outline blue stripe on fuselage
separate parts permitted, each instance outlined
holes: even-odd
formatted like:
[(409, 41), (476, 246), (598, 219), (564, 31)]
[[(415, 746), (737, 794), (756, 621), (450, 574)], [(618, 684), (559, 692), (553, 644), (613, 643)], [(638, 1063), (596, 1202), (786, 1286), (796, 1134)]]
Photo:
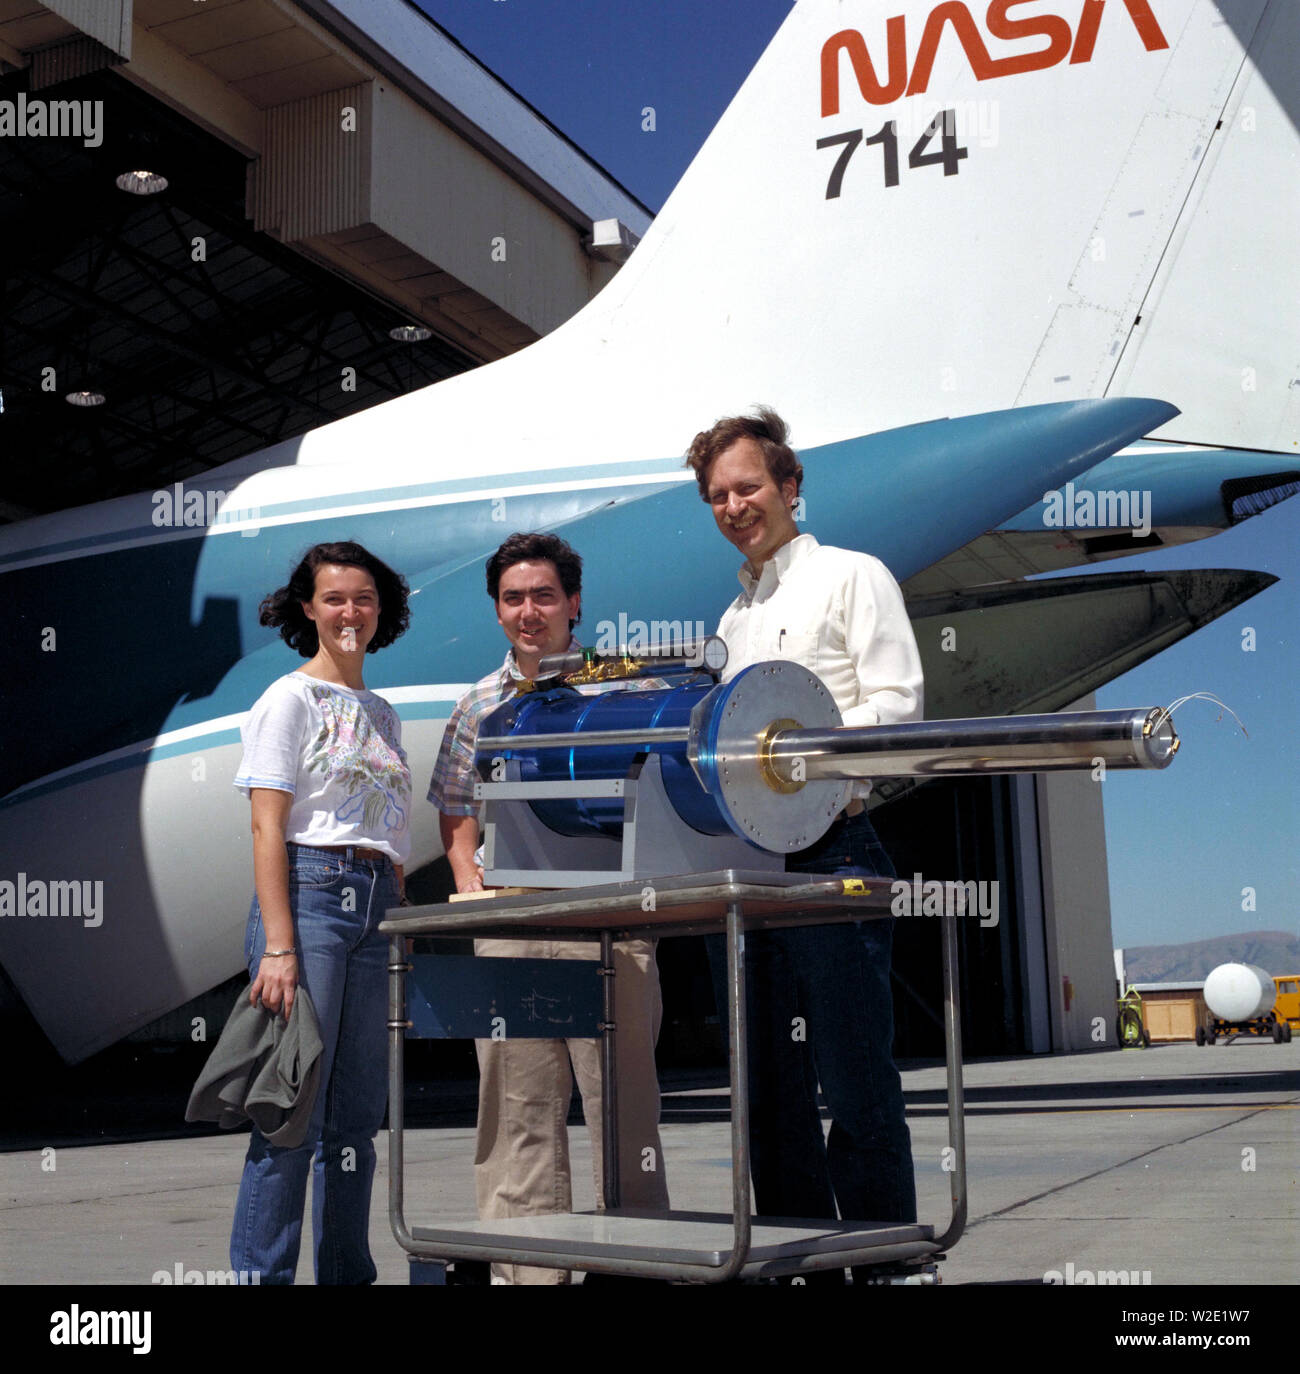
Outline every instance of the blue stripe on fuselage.
[[(187, 736), (182, 740), (159, 744), (143, 743), (138, 747), (87, 760), (82, 764), (45, 780), (22, 786), (0, 800), (0, 811), (10, 805), (19, 805), (37, 797), (123, 770), (146, 768), (156, 762), (178, 756), (195, 756), (213, 749), (242, 744), (239, 726), (225, 726)], [(454, 708), (454, 700), (403, 701), (394, 707), (403, 723), (425, 720), (446, 720)]]
[[(500, 663), (505, 646), (484, 582), (483, 561), (508, 533), (522, 529), (557, 529), (584, 555), (584, 638), (594, 643), (601, 619), (677, 619), (711, 629), (736, 592), (734, 552), (722, 541), (692, 482), (647, 488), (608, 487), (434, 506), (266, 528), (255, 538), (225, 537), (165, 543), (7, 573), (4, 584), (19, 615), (18, 633), (4, 641), (18, 679), (31, 683), (23, 702), (24, 725), (0, 763), (3, 790), (174, 730), (246, 711), (271, 681), (302, 662), (256, 620), (258, 604), (313, 542), (346, 538), (362, 543), (406, 575), (412, 584), (412, 630), (383, 652), (382, 679), (395, 686), (474, 679)], [(873, 552), (902, 580), (942, 557), (1169, 418), (1173, 409), (1161, 402), (1121, 398), (1033, 407), (923, 424), (829, 445), (803, 453), (807, 526), (822, 542)]]
[[(0, 575), (17, 565), (61, 558), (70, 554), (81, 556), (110, 552), (135, 543), (211, 537), (248, 537), (240, 530), (227, 528), (232, 521), (241, 520), (254, 508), (258, 519), (267, 521), (307, 515), (322, 520), (356, 518), (356, 507), (399, 505), (413, 509), (467, 494), (485, 501), (508, 499), (512, 488), (580, 481), (584, 490), (610, 491), (609, 479), (618, 479), (619, 487), (632, 479), (662, 472), (667, 483), (681, 479), (663, 459), (592, 465), (578, 469), (550, 469), (503, 474), (492, 480), (480, 476), (275, 502), (253, 508), (228, 502), (214, 524), (181, 525), (184, 510), (174, 513), (173, 487), (103, 503), (104, 507), (128, 502), (150, 518), (137, 524), (4, 551), (4, 532), (0, 530)], [(175, 484), (189, 494), (225, 491), (214, 478), (203, 476)], [(306, 466), (292, 470), (301, 481), (309, 483), (314, 472), (330, 472)], [(157, 525), (154, 517), (165, 510), (174, 515), (175, 524)], [(230, 495), (251, 474), (231, 478)]]

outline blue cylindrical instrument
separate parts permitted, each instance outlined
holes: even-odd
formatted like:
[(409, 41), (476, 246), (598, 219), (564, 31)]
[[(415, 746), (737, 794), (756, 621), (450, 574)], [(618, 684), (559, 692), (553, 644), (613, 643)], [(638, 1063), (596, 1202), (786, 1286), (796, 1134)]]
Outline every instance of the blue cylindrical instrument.
[[(715, 836), (731, 831), (714, 798), (702, 789), (687, 758), (687, 734), (695, 707), (715, 688), (712, 679), (692, 676), (671, 687), (650, 690), (618, 689), (587, 696), (568, 686), (522, 694), (499, 706), (480, 723), (480, 740), (511, 736), (510, 748), (479, 749), (479, 773), (487, 780), (501, 761), (519, 760), (519, 780), (530, 783), (625, 778), (632, 771), (637, 755), (651, 748), (659, 755), (664, 786), (678, 816), (697, 831)], [(559, 834), (581, 836), (594, 833), (618, 838), (623, 830), (624, 804), (622, 797), (576, 797), (533, 801), (532, 809), (541, 821)], [(610, 744), (535, 746), (532, 737), (563, 734), (578, 738), (605, 731), (631, 732), (660, 730), (678, 727), (682, 738), (675, 740), (626, 738)]]
[(499, 706), (481, 721), (476, 765), (484, 782), (507, 782), (515, 762), (519, 782), (566, 795), (530, 795), (527, 802), (543, 825), (560, 835), (621, 837), (627, 796), (579, 795), (593, 781), (633, 778), (639, 756), (657, 754), (664, 791), (678, 820), (706, 836), (735, 835), (757, 848), (785, 854), (805, 848), (822, 836), (850, 798), (852, 782), (885, 776), (921, 777), (960, 773), (997, 774), (1091, 768), (1098, 757), (1117, 768), (1166, 768), (1179, 744), (1168, 712), (1153, 708), (843, 728), (832, 694), (814, 674), (792, 661), (774, 661), (747, 666), (724, 684), (695, 674), (668, 687), (644, 690), (626, 687), (586, 696), (570, 686), (522, 694)]

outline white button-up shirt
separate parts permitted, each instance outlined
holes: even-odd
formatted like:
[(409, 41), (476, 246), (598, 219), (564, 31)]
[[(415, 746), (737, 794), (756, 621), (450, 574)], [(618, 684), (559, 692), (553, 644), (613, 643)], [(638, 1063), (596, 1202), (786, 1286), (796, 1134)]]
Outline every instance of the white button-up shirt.
[(867, 554), (819, 544), (812, 534), (801, 534), (775, 552), (754, 580), (746, 564), (738, 573), (742, 591), (722, 617), (717, 631), (730, 651), (724, 679), (755, 663), (775, 659), (794, 660), (812, 671), (830, 690), (846, 725), (860, 726), (920, 720), (923, 712), (923, 677), (919, 653), (900, 589), (883, 562)]

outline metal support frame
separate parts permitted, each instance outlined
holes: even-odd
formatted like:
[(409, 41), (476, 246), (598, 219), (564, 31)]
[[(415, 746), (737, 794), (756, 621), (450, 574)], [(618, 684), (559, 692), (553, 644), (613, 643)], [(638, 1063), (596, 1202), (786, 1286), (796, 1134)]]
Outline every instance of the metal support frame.
[(728, 997), (729, 1069), (731, 1104), (733, 1249), (715, 1281), (724, 1283), (738, 1275), (748, 1255), (752, 1231), (749, 1128), (749, 1094), (746, 1016), (745, 932), (741, 902), (734, 900), (726, 905), (726, 954)]
[(600, 974), (602, 981), (601, 1060), (602, 1105), (601, 1129), (602, 1135), (602, 1187), (605, 1210), (612, 1210), (620, 1205), (621, 1189), (617, 1124), (618, 1092), (616, 1046), (616, 976), (612, 932), (605, 930), (600, 935)]
[(941, 918), (942, 966), (944, 998), (945, 1054), (948, 1091), (948, 1143), (955, 1153), (951, 1187), (952, 1213), (949, 1226), (936, 1243), (944, 1250), (955, 1244), (964, 1229), (967, 1213), (964, 1119), (964, 1093), (961, 1069), (961, 1017), (959, 985), (957, 975), (958, 961), (956, 917), (948, 915)]
[[(380, 926), (391, 935), (389, 1018), (389, 1215), (394, 1237), (411, 1256), (428, 1259), (472, 1259), (703, 1283), (722, 1283), (740, 1276), (786, 1274), (932, 1258), (951, 1248), (963, 1231), (967, 1212), (956, 919), (942, 918), (942, 937), (949, 1141), (954, 1153), (949, 1224), (938, 1238), (930, 1227), (876, 1227), (881, 1231), (913, 1231), (878, 1244), (866, 1242), (872, 1232), (847, 1225), (840, 1234), (864, 1240), (852, 1248), (786, 1253), (779, 1258), (754, 1261), (755, 1233), (749, 1171), (749, 1100), (746, 1045), (745, 928), (878, 918), (887, 915), (888, 884), (852, 894), (840, 880), (731, 870), (659, 881), (655, 913), (643, 913), (630, 904), (641, 884), (618, 883), (603, 889), (484, 900), (470, 916), (461, 904), (400, 909)], [(410, 1229), (404, 1209), (404, 1040), (406, 1028), (404, 938), (409, 935), (463, 936), (471, 928), (516, 938), (599, 938), (602, 970), (612, 972), (614, 939), (716, 930), (721, 923), (726, 930), (732, 1163), (731, 1247), (719, 1261), (653, 1260), (627, 1255), (630, 1243), (537, 1238), (524, 1243), (465, 1226)], [(602, 1133), (605, 1150), (605, 1211), (613, 1228), (626, 1219), (643, 1225), (646, 1213), (618, 1213), (616, 1056), (614, 1050), (615, 978), (603, 979), (602, 1074), (606, 1083)], [(660, 1220), (681, 1226), (684, 1238), (675, 1250), (689, 1249), (689, 1228), (714, 1218), (669, 1213)]]
[[(663, 854), (669, 852), (684, 869), (700, 869), (733, 864), (784, 871), (784, 855), (756, 848), (733, 834), (706, 835), (679, 822), (664, 787), (660, 755), (652, 753), (625, 778), (521, 783), (519, 760), (507, 761), (507, 781), (474, 783), (474, 799), (483, 802), (484, 864), (487, 882), (502, 886), (580, 887), (640, 878), (653, 881), (660, 874)], [(561, 835), (547, 826), (533, 814), (531, 802), (561, 798), (624, 797), (624, 817), (621, 838)]]

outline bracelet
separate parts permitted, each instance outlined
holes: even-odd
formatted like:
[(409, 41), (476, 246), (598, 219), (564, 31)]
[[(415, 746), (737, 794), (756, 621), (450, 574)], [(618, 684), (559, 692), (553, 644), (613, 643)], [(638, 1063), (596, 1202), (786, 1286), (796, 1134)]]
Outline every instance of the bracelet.
[(269, 950), (264, 951), (262, 958), (269, 957), (278, 957), (294, 955), (297, 951), (292, 947), (286, 949), (273, 951)]

